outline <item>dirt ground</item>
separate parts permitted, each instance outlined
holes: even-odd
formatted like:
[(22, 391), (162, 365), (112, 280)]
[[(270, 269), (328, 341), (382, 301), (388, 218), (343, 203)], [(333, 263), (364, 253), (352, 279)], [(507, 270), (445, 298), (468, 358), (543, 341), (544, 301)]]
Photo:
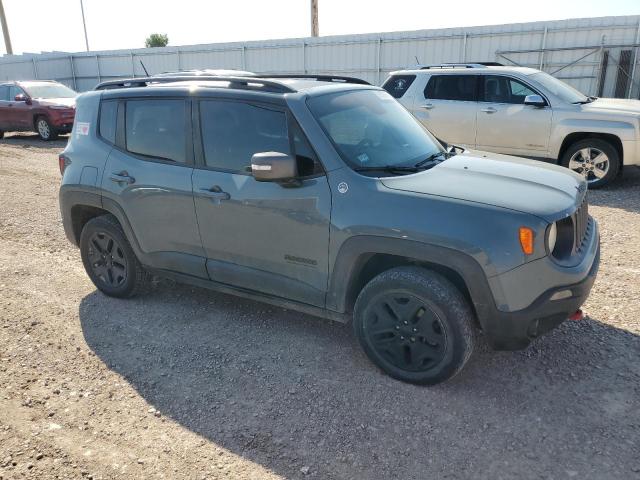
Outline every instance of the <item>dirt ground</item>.
[(125, 478), (252, 479), (275, 478), (362, 479), (564, 479), (640, 479), (640, 169), (629, 169), (625, 178), (606, 190), (590, 192), (591, 212), (602, 226), (602, 262), (599, 277), (586, 307), (587, 320), (568, 322), (521, 353), (493, 352), (485, 347), (459, 377), (439, 387), (421, 388), (394, 381), (377, 370), (358, 348), (349, 327), (234, 297), (160, 280), (147, 295), (124, 301), (108, 298), (96, 291), (83, 270), (78, 251), (67, 242), (61, 226), (57, 197), (59, 178), (57, 156), (65, 141), (46, 144), (29, 135), (9, 137), (0, 142), (0, 478)]

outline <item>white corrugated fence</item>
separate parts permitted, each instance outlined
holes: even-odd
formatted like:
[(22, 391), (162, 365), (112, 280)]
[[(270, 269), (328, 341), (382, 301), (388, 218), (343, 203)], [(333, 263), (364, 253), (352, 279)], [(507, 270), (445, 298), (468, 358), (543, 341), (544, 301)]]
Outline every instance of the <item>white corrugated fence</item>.
[(494, 61), (540, 68), (566, 81), (587, 94), (594, 95), (638, 98), (640, 94), (640, 74), (637, 70), (640, 35), (640, 15), (634, 16), (604, 17), (462, 28), (454, 28), (399, 32), (182, 46), (144, 49), (6, 56), (0, 58), (0, 80), (23, 79), (52, 79), (60, 81), (79, 91), (89, 90), (102, 80), (144, 75), (140, 60), (151, 74), (174, 70), (206, 68), (239, 69), (262, 73), (326, 73), (361, 77), (376, 85), (382, 83), (390, 71), (427, 63)]

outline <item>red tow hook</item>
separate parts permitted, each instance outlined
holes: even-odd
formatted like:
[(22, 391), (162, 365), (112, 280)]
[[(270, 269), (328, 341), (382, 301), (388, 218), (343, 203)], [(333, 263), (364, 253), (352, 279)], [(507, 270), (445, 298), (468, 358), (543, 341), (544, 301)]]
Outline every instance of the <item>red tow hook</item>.
[(570, 315), (568, 319), (574, 321), (578, 321), (583, 320), (585, 316), (584, 315), (583, 311), (580, 309), (579, 308), (576, 312), (571, 315)]

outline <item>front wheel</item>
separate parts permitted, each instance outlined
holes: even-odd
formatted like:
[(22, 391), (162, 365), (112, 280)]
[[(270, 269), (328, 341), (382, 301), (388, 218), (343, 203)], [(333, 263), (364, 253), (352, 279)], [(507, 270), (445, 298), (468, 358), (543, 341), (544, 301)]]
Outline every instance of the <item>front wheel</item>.
[(142, 289), (147, 282), (147, 274), (135, 255), (117, 219), (111, 215), (104, 215), (89, 220), (82, 230), (80, 241), (81, 256), (86, 271), (90, 278), (98, 289), (109, 296), (124, 298), (132, 297)]
[(433, 385), (448, 380), (460, 372), (471, 356), (477, 340), (477, 331), (473, 321), (473, 314), (466, 300), (455, 286), (444, 277), (432, 271), (417, 267), (400, 267), (383, 272), (368, 283), (358, 297), (354, 310), (354, 332), (365, 352), (371, 361), (392, 377), (410, 383)]
[(36, 120), (36, 129), (38, 134), (42, 140), (46, 141), (53, 140), (57, 137), (57, 133), (54, 128), (46, 117), (42, 116)]
[(591, 138), (576, 142), (570, 146), (564, 154), (561, 160), (561, 164), (566, 167), (583, 176), (591, 189), (600, 188), (610, 183), (617, 175), (620, 168), (620, 156), (617, 150), (607, 141), (596, 138)]

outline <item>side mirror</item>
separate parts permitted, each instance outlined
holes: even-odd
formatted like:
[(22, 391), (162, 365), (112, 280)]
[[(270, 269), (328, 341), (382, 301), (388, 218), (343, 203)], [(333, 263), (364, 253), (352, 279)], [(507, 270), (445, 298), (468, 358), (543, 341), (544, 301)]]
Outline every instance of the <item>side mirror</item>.
[(547, 104), (543, 97), (539, 95), (527, 95), (524, 100), (524, 104), (536, 107), (545, 107)]
[(31, 102), (30, 98), (28, 97), (24, 94), (18, 94), (14, 97), (14, 101), (19, 102), (24, 102), (29, 105)]
[(251, 171), (254, 178), (258, 181), (267, 182), (274, 181), (276, 182), (294, 180), (297, 176), (297, 165), (295, 159), (288, 154), (277, 152), (261, 152), (253, 155), (251, 159)]

